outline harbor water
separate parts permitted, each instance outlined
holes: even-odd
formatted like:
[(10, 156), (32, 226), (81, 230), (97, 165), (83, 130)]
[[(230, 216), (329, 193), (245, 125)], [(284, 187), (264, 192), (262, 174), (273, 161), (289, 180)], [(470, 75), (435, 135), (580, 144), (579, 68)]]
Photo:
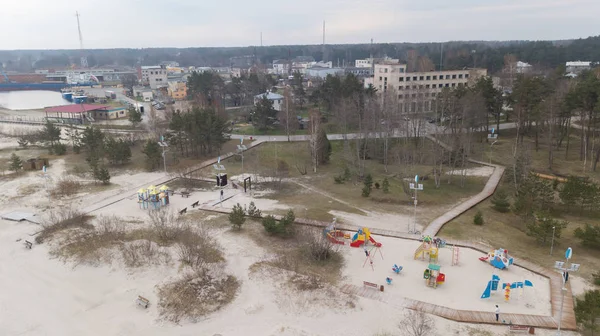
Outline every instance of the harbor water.
[(63, 98), (60, 92), (48, 91), (11, 91), (7, 92), (0, 92), (0, 108), (12, 110), (29, 110), (42, 109), (46, 107), (69, 104), (69, 102)]

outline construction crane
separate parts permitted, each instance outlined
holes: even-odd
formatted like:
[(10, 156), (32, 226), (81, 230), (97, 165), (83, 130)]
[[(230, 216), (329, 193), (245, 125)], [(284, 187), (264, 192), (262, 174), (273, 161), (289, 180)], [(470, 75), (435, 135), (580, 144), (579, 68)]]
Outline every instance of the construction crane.
[(80, 59), (82, 69), (88, 68), (88, 62), (86, 57), (84, 54), (83, 38), (80, 26), (79, 14), (76, 10), (76, 14), (78, 29), (79, 39), (80, 45), (81, 55)]
[(3, 68), (4, 68), (4, 64), (0, 64), (0, 73), (4, 78), (5, 83), (11, 83), (11, 82), (8, 76), (4, 71)]

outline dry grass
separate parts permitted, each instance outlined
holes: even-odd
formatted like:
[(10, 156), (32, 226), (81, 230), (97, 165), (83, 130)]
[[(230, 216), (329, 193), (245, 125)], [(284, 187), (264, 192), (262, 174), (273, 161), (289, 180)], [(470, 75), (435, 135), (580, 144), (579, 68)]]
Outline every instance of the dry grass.
[(92, 216), (84, 215), (78, 211), (71, 208), (62, 208), (62, 209), (50, 211), (42, 223), (43, 228), (38, 234), (35, 239), (36, 243), (40, 244), (46, 241), (46, 239), (50, 238), (60, 232), (68, 230), (77, 229), (88, 230), (93, 229), (93, 225), (89, 224), (89, 221), (93, 218)]
[(82, 184), (77, 180), (70, 176), (66, 176), (58, 179), (55, 184), (54, 188), (50, 190), (50, 195), (54, 197), (66, 197), (74, 195), (78, 193), (82, 189)]
[(338, 251), (336, 246), (331, 246), (328, 258), (319, 260), (315, 255), (313, 247), (316, 240), (320, 235), (320, 230), (311, 228), (297, 228), (297, 232), (295, 237), (291, 239), (283, 239), (265, 235), (263, 227), (259, 222), (252, 220), (244, 228), (244, 233), (249, 235), (258, 245), (263, 247), (274, 255), (268, 260), (259, 262), (252, 266), (251, 269), (257, 271), (263, 266), (267, 266), (273, 269), (281, 270), (278, 275), (288, 272), (293, 272), (293, 276), (288, 279), (290, 284), (295, 288), (300, 290), (304, 290), (312, 288), (316, 289), (314, 285), (316, 283), (324, 285), (337, 285), (341, 279), (341, 273), (344, 263), (343, 255)]
[(203, 268), (187, 274), (177, 281), (162, 286), (158, 288), (159, 303), (158, 304), (161, 317), (172, 322), (178, 323), (183, 320), (195, 322), (206, 315), (217, 311), (228, 304), (234, 299), (240, 284), (238, 280), (233, 276), (227, 275), (216, 269), (212, 270)]

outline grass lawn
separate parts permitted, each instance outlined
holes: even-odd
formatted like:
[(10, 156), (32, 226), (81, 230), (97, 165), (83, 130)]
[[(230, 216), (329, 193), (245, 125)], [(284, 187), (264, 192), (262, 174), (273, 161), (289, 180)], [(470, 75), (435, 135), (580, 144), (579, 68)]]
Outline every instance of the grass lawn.
[[(415, 174), (424, 175), (430, 174), (432, 166), (423, 165), (389, 166), (386, 174), (383, 164), (373, 160), (366, 160), (366, 171), (372, 174), (374, 181), (382, 185), (385, 176), (390, 184), (390, 193), (384, 193), (382, 189), (373, 188), (371, 195), (367, 198), (360, 196), (363, 185), (353, 172), (351, 179), (342, 184), (336, 184), (333, 177), (343, 174), (346, 165), (342, 155), (342, 142), (332, 142), (333, 152), (329, 165), (320, 166), (315, 174), (311, 169), (308, 142), (264, 143), (258, 147), (245, 152), (244, 157), (244, 168), (242, 172), (241, 157), (237, 156), (221, 162), (223, 163), (229, 176), (235, 176), (243, 173), (252, 173), (270, 177), (275, 174), (278, 160), (287, 162), (289, 177), (296, 178), (300, 182), (325, 192), (334, 197), (352, 204), (361, 209), (376, 211), (412, 213), (413, 202), (411, 193), (405, 193), (402, 185), (413, 179)], [(488, 177), (466, 177), (464, 186), (460, 186), (460, 177), (444, 176), (440, 187), (436, 189), (433, 177), (421, 182), (424, 186), (424, 191), (418, 193), (419, 206), (427, 208), (423, 220), (431, 220), (456, 203), (481, 191)], [(297, 185), (293, 188), (296, 192), (283, 191), (276, 197), (289, 204), (300, 203), (299, 207), (313, 209), (318, 219), (332, 219), (327, 210), (356, 211), (358, 210), (332, 208), (343, 204), (336, 202), (328, 203), (332, 199), (321, 195), (310, 198), (316, 194), (302, 195), (307, 190)], [(214, 172), (212, 167), (208, 167), (199, 172), (202, 176), (212, 178)], [(306, 175), (299, 173), (304, 170), (308, 171)], [(327, 203), (321, 202), (321, 196)]]
[[(534, 238), (526, 235), (525, 225), (520, 217), (511, 212), (505, 213), (498, 212), (491, 208), (491, 200), (488, 199), (445, 225), (438, 235), (447, 238), (453, 238), (468, 241), (488, 244), (495, 248), (505, 248), (514, 256), (551, 268), (556, 260), (564, 260), (564, 252), (567, 247), (572, 247), (574, 251), (571, 262), (583, 264), (578, 275), (592, 281), (592, 274), (600, 271), (600, 251), (582, 247), (578, 239), (574, 237), (573, 233), (576, 228), (581, 227), (586, 223), (600, 225), (600, 218), (581, 217), (565, 214), (557, 217), (570, 223), (563, 231), (560, 238), (555, 239), (553, 255), (550, 255), (551, 242), (543, 245), (536, 242)], [(484, 218), (484, 225), (478, 226), (473, 223), (474, 216), (477, 211), (481, 211)], [(510, 179), (504, 178), (499, 187), (509, 194), (512, 187)]]
[[(251, 124), (236, 124), (233, 132), (234, 134), (249, 135), (287, 135), (287, 134), (284, 128), (269, 129), (265, 131), (261, 131), (257, 129)], [(308, 134), (308, 130), (291, 130), (289, 135), (301, 135)]]

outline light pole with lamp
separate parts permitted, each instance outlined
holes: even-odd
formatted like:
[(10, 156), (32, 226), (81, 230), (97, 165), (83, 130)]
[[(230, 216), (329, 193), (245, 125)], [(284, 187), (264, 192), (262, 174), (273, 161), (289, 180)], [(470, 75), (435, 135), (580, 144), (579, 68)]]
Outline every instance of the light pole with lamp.
[(551, 247), (550, 251), (550, 255), (554, 254), (553, 253), (553, 249), (555, 234), (555, 228), (557, 227), (553, 226), (552, 229), (553, 230), (552, 233)]
[(248, 150), (246, 149), (248, 148), (244, 145), (243, 144), (243, 138), (241, 138), (240, 145), (237, 145), (237, 151), (236, 155), (240, 155), (241, 156), (242, 170), (242, 176), (244, 172), (244, 151)]
[(223, 197), (223, 188), (226, 184), (226, 181), (223, 181), (223, 178), (227, 178), (226, 174), (221, 173), (226, 170), (225, 169), (224, 165), (220, 165), (220, 155), (218, 158), (217, 164), (213, 164), (213, 168), (215, 169), (216, 173), (217, 186), (220, 188), (219, 191), (219, 203), (222, 207)]
[(554, 268), (558, 270), (562, 271), (562, 286), (561, 290), (562, 294), (558, 325), (557, 335), (561, 335), (562, 319), (564, 300), (564, 295), (567, 290), (565, 286), (568, 281), (569, 272), (576, 272), (580, 269), (580, 264), (576, 264), (572, 263), (568, 266), (570, 260), (572, 256), (572, 249), (570, 246), (565, 252), (565, 261), (555, 261), (555, 265)]
[(162, 149), (162, 159), (163, 157), (164, 170), (165, 174), (167, 173), (166, 162), (166, 155), (165, 155), (168, 151), (168, 146), (167, 142), (164, 141), (164, 137), (162, 136), (161, 135), (160, 140), (158, 143), (159, 145)]
[(421, 190), (422, 192), (423, 188), (423, 184), (418, 183), (419, 179), (419, 175), (415, 175), (415, 183), (410, 183), (409, 186), (411, 190), (414, 190), (414, 207), (413, 224), (413, 228), (411, 231), (409, 223), (409, 233), (413, 234), (417, 234), (416, 226), (417, 210), (417, 202), (418, 204), (417, 197), (417, 191)]
[(498, 134), (495, 134), (495, 130), (493, 127), (490, 134), (488, 134), (488, 139), (495, 140), (491, 143), (490, 148), (490, 155), (489, 159), (490, 165), (492, 162), (492, 148), (495, 143), (497, 143)]

